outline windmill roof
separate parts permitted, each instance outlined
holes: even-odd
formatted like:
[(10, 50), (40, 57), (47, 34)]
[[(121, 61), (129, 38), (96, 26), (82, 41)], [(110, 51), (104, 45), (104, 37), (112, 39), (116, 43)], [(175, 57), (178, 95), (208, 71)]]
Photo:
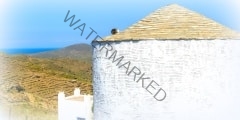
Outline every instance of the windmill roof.
[(202, 40), (209, 39), (236, 39), (240, 38), (240, 34), (204, 16), (193, 11), (187, 9), (183, 7), (176, 4), (172, 4), (159, 9), (142, 19), (125, 30), (116, 34), (108, 36), (103, 39), (106, 41), (112, 41), (135, 40), (149, 40), (153, 39), (166, 40), (181, 40), (204, 39)]

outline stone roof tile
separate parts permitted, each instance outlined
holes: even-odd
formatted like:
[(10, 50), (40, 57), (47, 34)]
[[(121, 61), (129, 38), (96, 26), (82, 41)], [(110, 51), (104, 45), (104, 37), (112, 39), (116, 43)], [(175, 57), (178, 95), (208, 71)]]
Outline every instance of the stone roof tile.
[(208, 18), (193, 11), (187, 9), (176, 4), (171, 4), (173, 5), (166, 6), (157, 10), (131, 26), (125, 30), (114, 35), (108, 36), (103, 40), (110, 41), (135, 40), (146, 40), (150, 39), (169, 40), (174, 39), (172, 40), (177, 40), (181, 39), (181, 40), (204, 39), (236, 39), (240, 38), (240, 34), (214, 21)]

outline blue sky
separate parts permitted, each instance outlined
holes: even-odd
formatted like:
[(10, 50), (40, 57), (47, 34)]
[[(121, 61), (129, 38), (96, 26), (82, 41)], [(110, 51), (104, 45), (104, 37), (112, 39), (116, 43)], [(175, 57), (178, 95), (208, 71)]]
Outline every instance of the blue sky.
[[(175, 3), (204, 15), (236, 31), (240, 31), (240, 27), (237, 22), (240, 21), (239, 13), (237, 8), (240, 8), (240, 2), (237, 2), (238, 0), (191, 0), (150, 0), (144, 1), (134, 0), (130, 1), (125, 0), (117, 1), (103, 0), (99, 1), (95, 0), (82, 1), (78, 0), (69, 0), (67, 1), (63, 0), (59, 1), (55, 0), (50, 1), (48, 0), (35, 1), (25, 0), (0, 0), (0, 13), (1, 17), (0, 22), (0, 48), (55, 48), (64, 47), (72, 44), (81, 43), (91, 43), (90, 39), (86, 40), (85, 38), (90, 31), (89, 27), (93, 28), (98, 34), (103, 37), (109, 35), (112, 28), (116, 28), (123, 30), (157, 9), (164, 6)], [(69, 9), (70, 11), (70, 15), (76, 14), (75, 19), (82, 19), (78, 24), (85, 23), (86, 25), (83, 36), (80, 36), (80, 31), (69, 27), (69, 22), (65, 23), (64, 19)]]

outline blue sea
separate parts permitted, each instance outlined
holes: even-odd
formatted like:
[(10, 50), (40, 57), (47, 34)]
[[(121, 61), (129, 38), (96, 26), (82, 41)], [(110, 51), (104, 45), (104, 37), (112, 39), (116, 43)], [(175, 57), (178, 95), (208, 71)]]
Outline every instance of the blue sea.
[(31, 54), (43, 52), (55, 50), (60, 49), (58, 48), (13, 48), (9, 49), (0, 49), (0, 53), (1, 52), (8, 54), (14, 55), (19, 54)]

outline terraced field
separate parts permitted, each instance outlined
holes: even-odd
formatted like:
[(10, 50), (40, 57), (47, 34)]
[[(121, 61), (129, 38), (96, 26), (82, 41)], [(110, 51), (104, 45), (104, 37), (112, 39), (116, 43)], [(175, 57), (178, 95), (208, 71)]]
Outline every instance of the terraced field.
[(0, 90), (0, 105), (2, 104), (12, 106), (20, 106), (24, 105), (33, 107), (37, 109), (48, 110), (52, 111), (56, 113), (57, 107), (57, 95), (59, 91), (64, 91), (68, 95), (72, 95), (75, 87), (80, 87), (82, 93), (87, 94), (92, 94), (91, 71), (91, 61), (74, 60), (65, 58), (66, 59), (51, 59), (35, 58), (27, 56), (9, 56), (4, 54), (0, 54)]

